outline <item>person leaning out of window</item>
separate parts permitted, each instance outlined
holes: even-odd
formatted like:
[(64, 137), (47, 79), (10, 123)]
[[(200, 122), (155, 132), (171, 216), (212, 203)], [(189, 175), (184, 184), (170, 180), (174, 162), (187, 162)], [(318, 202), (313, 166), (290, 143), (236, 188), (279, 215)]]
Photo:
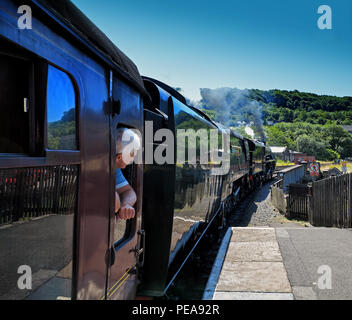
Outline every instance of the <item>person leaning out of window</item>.
[(117, 220), (127, 220), (135, 217), (135, 210), (133, 207), (137, 199), (135, 192), (123, 175), (121, 169), (124, 169), (133, 162), (135, 156), (141, 145), (140, 139), (136, 133), (129, 129), (125, 128), (117, 128), (116, 147), (116, 176), (115, 199), (115, 212), (117, 216)]

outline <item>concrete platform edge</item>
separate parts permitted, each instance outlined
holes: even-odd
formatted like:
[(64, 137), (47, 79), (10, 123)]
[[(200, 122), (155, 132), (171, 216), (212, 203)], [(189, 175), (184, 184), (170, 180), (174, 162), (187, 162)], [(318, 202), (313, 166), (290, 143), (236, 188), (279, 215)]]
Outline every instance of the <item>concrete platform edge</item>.
[(211, 300), (213, 299), (216, 288), (220, 275), (225, 258), (231, 238), (232, 238), (232, 228), (230, 227), (227, 231), (223, 239), (211, 272), (203, 295), (202, 300)]

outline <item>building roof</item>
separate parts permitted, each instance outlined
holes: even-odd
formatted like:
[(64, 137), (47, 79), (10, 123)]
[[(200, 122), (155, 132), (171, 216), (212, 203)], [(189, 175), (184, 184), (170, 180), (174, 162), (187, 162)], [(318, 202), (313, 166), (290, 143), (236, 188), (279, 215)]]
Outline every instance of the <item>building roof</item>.
[(272, 153), (284, 153), (287, 149), (287, 147), (270, 147)]

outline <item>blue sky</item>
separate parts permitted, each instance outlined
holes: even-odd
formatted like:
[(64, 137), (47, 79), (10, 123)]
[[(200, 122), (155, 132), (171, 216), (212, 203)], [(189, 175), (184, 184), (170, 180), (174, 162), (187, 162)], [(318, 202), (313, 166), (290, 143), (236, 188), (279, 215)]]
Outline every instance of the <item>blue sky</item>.
[[(181, 87), (185, 96), (195, 100), (200, 99), (199, 88), (235, 87), (242, 89), (246, 88), (295, 90), (340, 96), (352, 95), (352, 0), (248, 0), (244, 1), (230, 0), (95, 0), (72, 0), (76, 5), (126, 54), (135, 62), (141, 74), (156, 78), (174, 87)], [(329, 5), (332, 10), (332, 30), (320, 30), (316, 24), (321, 15), (317, 12), (320, 5)]]

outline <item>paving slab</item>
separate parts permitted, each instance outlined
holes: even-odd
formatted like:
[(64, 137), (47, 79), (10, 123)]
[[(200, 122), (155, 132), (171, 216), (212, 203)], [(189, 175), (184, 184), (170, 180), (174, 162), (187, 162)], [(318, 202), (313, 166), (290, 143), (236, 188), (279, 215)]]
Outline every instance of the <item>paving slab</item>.
[(222, 245), (222, 254), (216, 262), (218, 271), (217, 275), (212, 277), (213, 290), (207, 290), (208, 299), (239, 300), (268, 300), (272, 299), (320, 300), (352, 300), (352, 251), (351, 247), (352, 239), (352, 230), (348, 229), (304, 227), (287, 227), (285, 228), (234, 228), (228, 231), (226, 239)]
[(237, 262), (233, 263), (225, 261), (219, 280), (216, 291), (251, 292), (291, 293), (292, 292), (290, 284), (288, 280), (285, 268), (282, 262)]
[(276, 242), (232, 242), (229, 244), (228, 251), (226, 257), (226, 262), (239, 262), (244, 261), (251, 262), (249, 261), (258, 262), (276, 262), (281, 262), (282, 258), (279, 247), (278, 243)]
[[(212, 271), (203, 299), (244, 300), (292, 300), (293, 296), (292, 291), (282, 259), (274, 228), (260, 227), (248, 227), (244, 228), (235, 228), (229, 229), (225, 238), (221, 246), (222, 250), (226, 250), (226, 255), (223, 253), (218, 255), (215, 266)], [(222, 265), (221, 270), (218, 266)]]
[(276, 242), (275, 228), (255, 227), (250, 227), (252, 228), (244, 227), (242, 228), (240, 227), (236, 228), (232, 228), (233, 235), (230, 241), (233, 242)]

